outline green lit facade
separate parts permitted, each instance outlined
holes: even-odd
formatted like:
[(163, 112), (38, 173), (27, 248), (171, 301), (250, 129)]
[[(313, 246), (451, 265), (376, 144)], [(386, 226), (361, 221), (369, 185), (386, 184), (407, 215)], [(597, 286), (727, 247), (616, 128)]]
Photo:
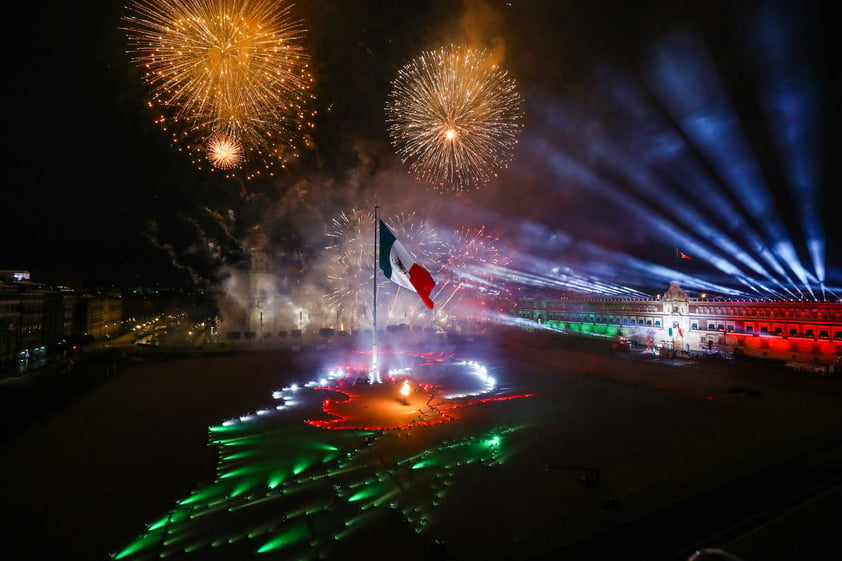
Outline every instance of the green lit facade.
[(543, 327), (568, 333), (609, 337), (627, 337), (633, 344), (678, 352), (704, 352), (717, 351), (793, 362), (815, 364), (829, 371), (837, 369), (842, 353), (842, 303), (835, 302), (710, 299), (704, 296), (692, 298), (674, 281), (666, 292), (651, 299), (620, 299), (574, 296), (525, 298), (519, 301), (512, 314)]

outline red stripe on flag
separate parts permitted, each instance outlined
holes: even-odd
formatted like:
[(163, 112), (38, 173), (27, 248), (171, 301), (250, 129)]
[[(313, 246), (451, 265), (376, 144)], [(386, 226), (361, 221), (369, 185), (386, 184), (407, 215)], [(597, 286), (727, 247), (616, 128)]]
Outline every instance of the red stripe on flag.
[(417, 264), (413, 264), (409, 270), (409, 279), (418, 294), (429, 309), (433, 309), (434, 304), (430, 297), (431, 292), (435, 285), (435, 281), (427, 270)]

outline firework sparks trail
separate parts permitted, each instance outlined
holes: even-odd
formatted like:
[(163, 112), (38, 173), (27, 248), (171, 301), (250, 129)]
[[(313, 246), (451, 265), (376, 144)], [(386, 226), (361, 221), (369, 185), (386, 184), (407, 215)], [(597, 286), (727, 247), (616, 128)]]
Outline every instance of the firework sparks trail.
[(354, 209), (349, 212), (343, 211), (331, 220), (331, 230), (326, 234), (333, 241), (326, 248), (337, 253), (337, 261), (344, 265), (353, 265), (361, 268), (372, 263), (374, 258), (373, 233), (374, 216), (372, 212)]
[(325, 250), (335, 256), (330, 264), (330, 271), (327, 277), (327, 302), (333, 306), (353, 325), (359, 325), (360, 321), (371, 314), (373, 262), (374, 258), (373, 235), (374, 216), (372, 212), (354, 209), (348, 212), (342, 212), (331, 220), (331, 228), (326, 235), (332, 240)]
[(509, 264), (510, 259), (501, 254), (497, 246), (498, 238), (489, 232), (483, 225), (477, 228), (462, 227), (454, 232), (453, 240), (445, 243), (445, 257), (441, 269), (436, 273), (442, 280), (441, 287), (436, 294), (441, 309), (453, 302), (455, 306), (460, 300), (469, 297), (481, 302), (493, 300), (506, 290), (495, 278), (494, 271)]
[(172, 134), (173, 143), (184, 145), (197, 165), (202, 166), (209, 139), (220, 133), (242, 144), (247, 178), (251, 178), (263, 171), (270, 173), (275, 166), (283, 167), (289, 155), (296, 156), (305, 132), (312, 124), (312, 113), (306, 108), (312, 97), (308, 55), (302, 43), (304, 28), (290, 14), (291, 4), (269, 0), (135, 0), (129, 4), (130, 15), (124, 17), (132, 59), (144, 72), (143, 79), (152, 88), (153, 106), (159, 106), (163, 113), (157, 122)]
[(523, 121), (522, 100), (515, 83), (484, 51), (455, 46), (425, 52), (400, 69), (393, 82), (386, 109), (390, 138), (399, 156), (413, 176), (442, 190), (464, 191), (476, 188), (488, 182), (510, 161)]

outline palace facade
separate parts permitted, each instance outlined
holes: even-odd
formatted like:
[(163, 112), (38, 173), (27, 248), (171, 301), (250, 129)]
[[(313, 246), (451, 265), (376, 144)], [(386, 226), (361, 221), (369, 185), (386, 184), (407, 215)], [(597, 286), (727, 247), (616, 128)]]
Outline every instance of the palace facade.
[(526, 298), (519, 301), (514, 311), (517, 316), (552, 329), (611, 337), (628, 338), (633, 344), (671, 352), (716, 352), (785, 361), (792, 366), (834, 372), (842, 371), (842, 303), (799, 301), (752, 301), (692, 298), (673, 281), (668, 290), (654, 299), (603, 299), (581, 296), (568, 296), (552, 298)]

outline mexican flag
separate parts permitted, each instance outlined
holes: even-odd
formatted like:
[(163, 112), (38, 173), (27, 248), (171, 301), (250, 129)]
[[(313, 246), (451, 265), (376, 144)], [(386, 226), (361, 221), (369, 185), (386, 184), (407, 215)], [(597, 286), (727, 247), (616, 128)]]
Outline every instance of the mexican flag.
[(386, 277), (402, 287), (417, 293), (428, 308), (433, 310), (434, 304), (430, 297), (431, 292), (436, 284), (427, 270), (418, 265), (381, 219), (379, 223), (380, 233), (380, 249), (379, 264)]

